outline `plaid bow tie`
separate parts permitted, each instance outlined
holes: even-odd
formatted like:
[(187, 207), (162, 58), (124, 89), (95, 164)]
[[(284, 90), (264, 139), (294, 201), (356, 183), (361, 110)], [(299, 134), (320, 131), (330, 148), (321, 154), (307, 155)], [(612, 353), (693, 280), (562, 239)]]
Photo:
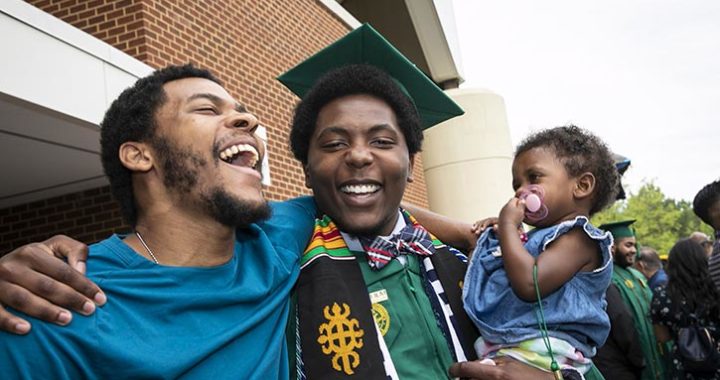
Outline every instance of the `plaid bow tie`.
[(368, 257), (368, 263), (372, 269), (377, 270), (381, 269), (386, 265), (394, 258), (400, 255), (414, 254), (422, 256), (429, 256), (434, 254), (435, 250), (430, 236), (425, 229), (408, 224), (397, 234), (389, 238), (379, 236), (373, 239), (369, 238), (361, 237), (360, 240)]

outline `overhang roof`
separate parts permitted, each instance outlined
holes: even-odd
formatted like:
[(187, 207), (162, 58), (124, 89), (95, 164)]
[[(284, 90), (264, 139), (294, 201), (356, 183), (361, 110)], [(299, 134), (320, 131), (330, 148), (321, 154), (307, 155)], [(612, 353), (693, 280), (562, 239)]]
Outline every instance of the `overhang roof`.
[(451, 2), (447, 1), (421, 0), (337, 0), (349, 13), (362, 23), (368, 22), (423, 71), (435, 82), (444, 88), (454, 88), (463, 81), (459, 54), (459, 50)]
[(0, 49), (4, 58), (0, 61), (0, 170), (3, 177), (0, 188), (0, 208), (100, 186), (107, 183), (102, 171), (99, 158), (99, 122), (110, 102), (126, 87), (152, 70), (149, 66), (22, 1), (9, 0), (0, 3), (0, 35), (13, 37), (0, 39)]

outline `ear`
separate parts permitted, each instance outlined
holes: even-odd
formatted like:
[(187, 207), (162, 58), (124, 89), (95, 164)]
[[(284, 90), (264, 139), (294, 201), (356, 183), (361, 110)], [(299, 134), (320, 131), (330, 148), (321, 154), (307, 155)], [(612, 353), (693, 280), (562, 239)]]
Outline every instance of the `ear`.
[(146, 172), (152, 169), (154, 165), (153, 155), (147, 144), (139, 142), (130, 141), (122, 144), (119, 149), (119, 158), (122, 164), (128, 169), (134, 172)]
[(311, 182), (311, 178), (308, 166), (308, 164), (304, 164), (306, 165), (303, 165), (303, 169), (305, 180), (305, 184), (306, 188), (311, 189), (312, 189)]
[(417, 154), (410, 154), (409, 159), (408, 175), (407, 182), (410, 183), (414, 182), (413, 174), (414, 172), (414, 163), (416, 155)]
[(585, 198), (591, 195), (594, 191), (596, 180), (593, 174), (589, 172), (585, 172), (576, 177), (575, 186), (573, 190), (573, 194), (576, 198), (580, 199)]

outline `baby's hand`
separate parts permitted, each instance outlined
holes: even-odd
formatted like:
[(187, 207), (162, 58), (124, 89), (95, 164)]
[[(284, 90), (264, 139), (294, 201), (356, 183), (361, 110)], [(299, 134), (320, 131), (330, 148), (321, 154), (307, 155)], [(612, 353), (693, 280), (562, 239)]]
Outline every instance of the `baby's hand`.
[(508, 202), (502, 209), (499, 216), (497, 223), (500, 224), (511, 224), (517, 228), (521, 226), (523, 221), (525, 217), (525, 200), (520, 198), (512, 197)]
[(496, 230), (497, 229), (498, 217), (490, 217), (483, 219), (479, 220), (474, 223), (471, 230), (476, 236), (479, 236), (483, 231), (489, 227), (491, 227)]

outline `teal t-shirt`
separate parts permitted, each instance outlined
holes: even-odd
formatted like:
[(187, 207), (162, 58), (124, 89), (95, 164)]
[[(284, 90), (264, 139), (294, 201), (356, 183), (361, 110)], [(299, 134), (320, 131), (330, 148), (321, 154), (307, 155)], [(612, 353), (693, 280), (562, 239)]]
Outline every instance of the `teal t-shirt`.
[(286, 379), (288, 375), (287, 352), (284, 335), (288, 312), (288, 295), (297, 278), (299, 254), (306, 245), (313, 227), (314, 203), (310, 197), (272, 204), (274, 216), (266, 222), (238, 231), (233, 257), (225, 264), (214, 267), (167, 267), (155, 264), (137, 254), (116, 235), (91, 246), (87, 266), (88, 276), (100, 286), (108, 296), (108, 302), (88, 318), (77, 314), (69, 326), (61, 327), (27, 317), (33, 325), (31, 333), (21, 336), (0, 332), (0, 377), (10, 379), (29, 378), (48, 379), (167, 378), (210, 379)]

